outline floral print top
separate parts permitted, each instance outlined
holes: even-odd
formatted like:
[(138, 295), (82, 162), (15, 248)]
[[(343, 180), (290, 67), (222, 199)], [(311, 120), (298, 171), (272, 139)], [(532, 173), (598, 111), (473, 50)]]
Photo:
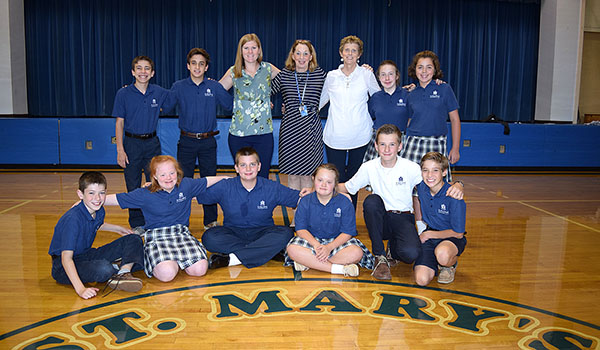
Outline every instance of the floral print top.
[(271, 92), (271, 64), (266, 62), (261, 62), (256, 74), (252, 77), (242, 70), (242, 77), (236, 78), (233, 75), (233, 69), (230, 70), (232, 76), (234, 92), (232, 121), (230, 126), (229, 133), (239, 137), (265, 134), (273, 132), (270, 98)]

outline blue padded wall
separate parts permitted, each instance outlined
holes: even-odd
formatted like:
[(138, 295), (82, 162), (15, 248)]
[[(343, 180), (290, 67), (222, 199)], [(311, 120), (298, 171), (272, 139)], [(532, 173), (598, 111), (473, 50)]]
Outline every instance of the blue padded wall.
[(53, 118), (18, 119), (4, 118), (0, 120), (0, 164), (59, 164), (59, 129), (58, 120)]
[[(600, 168), (599, 142), (600, 138), (600, 126), (579, 125), (527, 124), (510, 124), (510, 135), (503, 135), (503, 125), (492, 123), (462, 123), (461, 159), (456, 165), (462, 167), (587, 167)], [(116, 146), (110, 142), (114, 134), (114, 118), (48, 118), (10, 119), (0, 119), (0, 164), (79, 164), (116, 165)], [(161, 140), (163, 154), (176, 156), (177, 144), (179, 138), (178, 119), (163, 118), (159, 120), (158, 133)], [(227, 142), (227, 137), (230, 119), (218, 119), (218, 127), (220, 134), (216, 136), (218, 147), (217, 161), (220, 166), (229, 166), (233, 165)], [(278, 162), (277, 150), (280, 119), (273, 119), (275, 147), (271, 164), (276, 166)], [(85, 149), (86, 141), (92, 141), (92, 149)], [(465, 140), (470, 141), (470, 147), (464, 147)], [(505, 153), (499, 153), (500, 146), (504, 146)]]

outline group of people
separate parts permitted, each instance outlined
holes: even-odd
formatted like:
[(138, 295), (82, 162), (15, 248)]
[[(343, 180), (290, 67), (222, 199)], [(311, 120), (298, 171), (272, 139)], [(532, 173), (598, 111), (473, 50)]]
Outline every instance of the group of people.
[[(369, 66), (358, 66), (364, 45), (356, 35), (343, 38), (339, 48), (342, 65), (327, 74), (318, 66), (314, 47), (308, 40), (295, 40), (282, 70), (262, 60), (261, 42), (255, 34), (245, 34), (239, 41), (236, 61), (219, 82), (204, 77), (211, 59), (205, 49), (193, 48), (186, 57), (190, 77), (174, 83), (170, 91), (149, 83), (155, 72), (152, 59), (140, 55), (131, 62), (135, 83), (117, 91), (113, 113), (116, 118), (117, 161), (123, 167), (128, 193), (106, 195), (106, 178), (95, 171), (81, 175), (78, 194), (82, 202), (70, 209), (58, 222), (49, 252), (53, 259), (52, 275), (59, 283), (71, 283), (80, 297), (95, 297), (98, 289), (85, 287), (84, 283), (108, 281), (107, 287), (134, 292), (142, 288), (142, 281), (130, 273), (143, 268), (147, 276), (170, 282), (181, 269), (191, 276), (203, 276), (208, 269), (241, 264), (252, 269), (274, 258), (302, 272), (308, 268), (351, 276), (359, 276), (359, 266), (372, 270), (376, 279), (391, 279), (390, 269), (398, 260), (415, 264), (415, 281), (424, 286), (437, 275), (441, 284), (453, 281), (457, 258), (466, 247), (462, 183), (449, 184), (449, 164), (459, 160), (460, 121), (456, 99), (449, 85), (443, 82), (438, 57), (429, 50), (415, 55), (408, 74), (419, 83), (399, 88), (399, 70), (393, 61), (383, 61), (377, 71), (382, 90)], [(216, 105), (233, 112), (228, 142), (238, 176), (232, 179), (216, 175)], [(169, 111), (178, 105), (180, 136), (176, 158), (161, 155), (156, 129), (160, 110)], [(280, 130), (279, 153), (280, 172), (288, 175), (288, 187), (267, 179), (274, 146), (270, 96), (281, 91), (285, 108)], [(365, 222), (372, 244), (372, 253), (357, 239), (356, 220), (357, 191), (366, 186), (372, 191), (363, 204)], [(192, 198), (203, 205), (205, 232), (200, 243), (188, 230)], [(117, 205), (130, 210), (130, 229), (104, 223), (104, 205)], [(278, 204), (296, 209), (294, 227), (275, 225), (271, 214)], [(99, 229), (117, 232), (124, 236), (106, 247), (90, 248)], [(451, 119), (452, 147), (446, 159), (446, 118)], [(319, 110), (329, 102), (329, 112), (325, 128), (321, 128)], [(224, 212), (223, 226), (217, 226), (217, 202)], [(140, 188), (142, 169), (150, 186)], [(193, 179), (197, 160), (201, 178)], [(330, 164), (323, 164), (323, 145)]]

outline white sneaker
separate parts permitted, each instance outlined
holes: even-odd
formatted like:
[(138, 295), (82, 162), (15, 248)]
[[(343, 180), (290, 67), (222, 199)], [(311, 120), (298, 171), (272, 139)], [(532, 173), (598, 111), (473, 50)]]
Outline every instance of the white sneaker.
[(349, 265), (344, 265), (343, 268), (344, 276), (347, 277), (347, 276), (351, 277), (355, 277), (359, 276), (359, 269), (357, 265), (355, 264), (347, 264)]

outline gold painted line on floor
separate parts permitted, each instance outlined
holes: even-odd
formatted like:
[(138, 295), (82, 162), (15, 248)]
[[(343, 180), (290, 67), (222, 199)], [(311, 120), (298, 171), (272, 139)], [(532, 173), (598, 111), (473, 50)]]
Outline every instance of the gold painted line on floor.
[(0, 211), (0, 214), (3, 214), (9, 211), (17, 208), (30, 203), (33, 200), (28, 200), (24, 202), (11, 207), (4, 210)]
[(558, 215), (548, 211), (529, 204), (519, 201), (519, 203), (523, 205), (539, 211), (563, 220), (577, 225), (590, 230), (600, 233), (600, 230), (594, 228), (578, 222), (567, 218), (563, 216)]

